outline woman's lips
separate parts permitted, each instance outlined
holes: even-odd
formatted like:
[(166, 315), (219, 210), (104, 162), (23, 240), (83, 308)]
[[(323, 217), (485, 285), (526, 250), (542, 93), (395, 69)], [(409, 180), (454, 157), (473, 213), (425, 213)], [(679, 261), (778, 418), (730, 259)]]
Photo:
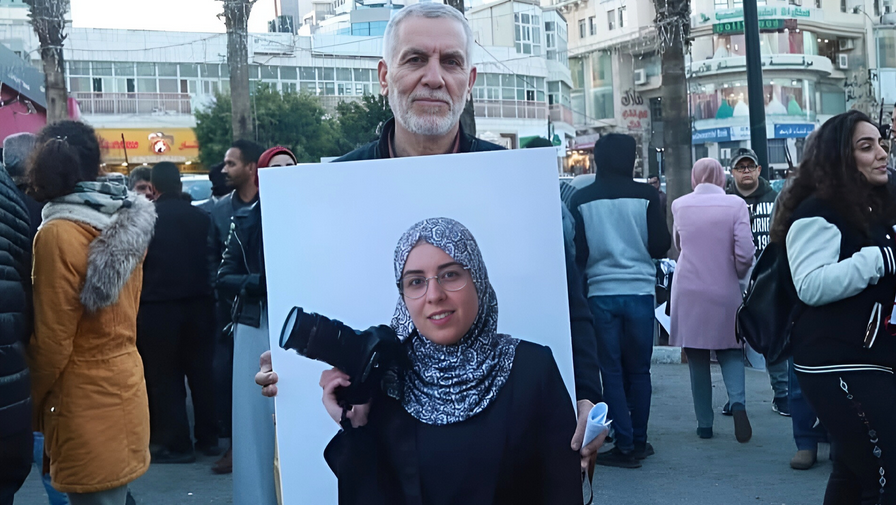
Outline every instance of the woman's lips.
[(440, 311), (428, 316), (428, 320), (432, 322), (435, 325), (439, 326), (447, 324), (452, 318), (454, 311)]

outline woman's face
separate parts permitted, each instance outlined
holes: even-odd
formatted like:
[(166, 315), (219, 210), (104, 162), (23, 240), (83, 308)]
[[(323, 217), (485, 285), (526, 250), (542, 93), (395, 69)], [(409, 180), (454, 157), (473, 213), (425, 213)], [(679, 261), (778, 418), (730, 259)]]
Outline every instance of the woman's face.
[(888, 180), (887, 161), (887, 152), (881, 144), (881, 136), (877, 127), (867, 122), (859, 122), (855, 127), (852, 140), (853, 155), (858, 169), (872, 185), (879, 186), (887, 184)]
[(459, 264), (445, 252), (439, 248), (427, 243), (422, 243), (415, 246), (408, 255), (402, 276), (402, 281), (409, 276), (435, 277), (449, 269), (459, 270), (460, 275), (466, 276), (466, 284), (458, 291), (447, 291), (434, 279), (429, 279), (426, 294), (417, 299), (411, 299), (404, 295), (404, 300), (414, 324), (421, 335), (433, 342), (442, 345), (451, 345), (457, 343), (468, 331), (476, 319), (479, 308), (477, 293), (468, 270), (458, 269)]
[(296, 164), (290, 156), (286, 154), (279, 154), (271, 158), (268, 166), (272, 167), (291, 166)]

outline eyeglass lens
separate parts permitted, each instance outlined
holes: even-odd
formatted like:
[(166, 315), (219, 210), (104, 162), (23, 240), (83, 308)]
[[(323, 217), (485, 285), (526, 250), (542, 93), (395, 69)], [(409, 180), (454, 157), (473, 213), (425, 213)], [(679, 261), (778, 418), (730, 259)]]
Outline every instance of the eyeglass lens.
[(465, 270), (460, 267), (446, 269), (437, 276), (428, 278), (421, 276), (414, 276), (406, 277), (401, 281), (402, 293), (407, 297), (413, 299), (420, 298), (426, 294), (430, 280), (436, 279), (440, 286), (447, 291), (453, 292), (462, 289), (466, 284), (468, 280), (468, 276)]

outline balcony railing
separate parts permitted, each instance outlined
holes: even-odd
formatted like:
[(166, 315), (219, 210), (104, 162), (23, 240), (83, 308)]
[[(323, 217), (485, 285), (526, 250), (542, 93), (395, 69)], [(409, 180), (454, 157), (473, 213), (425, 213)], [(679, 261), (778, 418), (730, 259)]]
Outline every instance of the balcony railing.
[(570, 125), (574, 125), (573, 116), (573, 111), (565, 106), (558, 104), (553, 104), (549, 105), (550, 119), (553, 122), (562, 122)]
[(476, 100), (474, 103), (476, 117), (491, 118), (532, 119), (546, 120), (548, 115), (548, 106), (543, 102), (508, 100), (485, 100)]
[(182, 114), (191, 115), (192, 111), (190, 95), (185, 93), (113, 93), (91, 92), (73, 92), (69, 95), (78, 101), (81, 113), (86, 114), (106, 114), (115, 115), (138, 114)]

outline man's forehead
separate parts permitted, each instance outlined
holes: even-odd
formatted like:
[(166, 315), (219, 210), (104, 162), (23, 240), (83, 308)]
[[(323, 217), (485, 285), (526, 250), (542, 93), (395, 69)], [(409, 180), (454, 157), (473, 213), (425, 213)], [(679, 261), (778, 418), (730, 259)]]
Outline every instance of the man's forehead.
[[(466, 51), (466, 35), (463, 25), (457, 20), (448, 17), (432, 18), (414, 16), (406, 19), (398, 26), (397, 38), (398, 54), (405, 54), (409, 52), (426, 53), (438, 52), (442, 53), (457, 52), (464, 56)], [(433, 33), (434, 28), (442, 33)]]

